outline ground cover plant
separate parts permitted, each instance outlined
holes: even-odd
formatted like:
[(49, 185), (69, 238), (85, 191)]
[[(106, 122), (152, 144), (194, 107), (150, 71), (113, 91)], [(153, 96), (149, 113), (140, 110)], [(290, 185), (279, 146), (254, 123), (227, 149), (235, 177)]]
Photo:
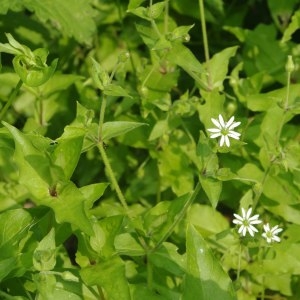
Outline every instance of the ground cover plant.
[(110, 299), (114, 300), (193, 299), (213, 300), (300, 299), (300, 141), (299, 122), (300, 104), (299, 65), (300, 53), (299, 42), (300, 6), (297, 0), (282, 1), (176, 0), (165, 1), (121, 0), (38, 0), (2, 1), (0, 5), (0, 52), (1, 56), (0, 95), (0, 299)]

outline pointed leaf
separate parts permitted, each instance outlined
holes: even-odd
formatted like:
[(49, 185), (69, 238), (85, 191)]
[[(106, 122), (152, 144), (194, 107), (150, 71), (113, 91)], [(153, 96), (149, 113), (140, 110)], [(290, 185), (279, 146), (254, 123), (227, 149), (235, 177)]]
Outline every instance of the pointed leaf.
[(57, 144), (55, 148), (51, 157), (54, 163), (57, 167), (61, 168), (65, 175), (65, 179), (68, 180), (70, 179), (78, 163), (80, 156), (83, 144), (83, 140), (86, 132), (84, 129), (79, 128), (70, 126), (66, 126), (63, 135), (57, 140)]
[(85, 206), (87, 210), (91, 208), (92, 208), (94, 202), (100, 199), (101, 195), (102, 196), (108, 185), (108, 183), (94, 183), (96, 184), (92, 184), (82, 187), (79, 189), (81, 193), (82, 193), (86, 200), (86, 202)]
[(105, 86), (104, 85), (103, 93), (107, 95), (119, 97), (128, 97), (132, 98), (125, 89), (120, 86), (116, 84), (109, 84)]
[(227, 75), (228, 71), (229, 61), (232, 56), (234, 56), (238, 48), (236, 45), (235, 47), (233, 47), (227, 48), (218, 53), (213, 56), (211, 60), (207, 63), (207, 70), (209, 74), (206, 76), (210, 79), (209, 80), (208, 84), (210, 89), (212, 90), (216, 88), (223, 90), (223, 82)]
[(112, 122), (107, 122), (103, 124), (102, 133), (102, 138), (103, 140), (107, 140), (112, 138), (126, 133), (132, 130), (141, 126), (148, 125), (145, 123), (134, 122), (124, 121), (114, 121)]
[(114, 243), (116, 250), (119, 255), (137, 256), (141, 256), (145, 255), (145, 250), (140, 244), (137, 237), (132, 233), (125, 233), (117, 235)]
[(187, 230), (186, 244), (187, 254), (187, 270), (184, 287), (182, 298), (183, 300), (206, 299), (212, 299), (233, 300), (237, 298), (231, 281), (229, 277), (222, 268), (218, 261), (214, 256), (212, 252), (207, 245), (205, 241), (192, 225), (188, 225)]

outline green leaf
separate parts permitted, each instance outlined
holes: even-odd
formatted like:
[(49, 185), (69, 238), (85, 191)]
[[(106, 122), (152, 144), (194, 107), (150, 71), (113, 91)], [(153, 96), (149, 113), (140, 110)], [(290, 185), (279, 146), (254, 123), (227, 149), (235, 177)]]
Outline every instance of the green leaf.
[(286, 81), (286, 77), (284, 69), (286, 62), (286, 54), (283, 48), (280, 44), (276, 37), (277, 33), (276, 29), (274, 24), (267, 25), (263, 24), (259, 24), (253, 31), (249, 31), (247, 35), (244, 49), (245, 53), (253, 53), (250, 55), (244, 55), (244, 67), (247, 74), (252, 75), (256, 73), (261, 71), (270, 76), (274, 76), (278, 80), (285, 83)]
[(23, 1), (17, 0), (3, 0), (1, 1), (0, 10), (0, 14), (4, 14), (3, 15), (7, 14), (8, 10), (17, 11), (21, 11), (23, 7)]
[(108, 258), (114, 256), (116, 251), (114, 245), (115, 239), (121, 227), (123, 220), (123, 216), (114, 216), (108, 217), (97, 222), (93, 224), (94, 235), (90, 237), (90, 244), (94, 251), (96, 251), (101, 258)]
[(180, 43), (174, 43), (169, 51), (167, 55), (168, 60), (169, 60), (173, 63), (179, 66), (185, 71), (202, 87), (206, 87), (205, 83), (201, 77), (200, 74), (205, 72), (205, 71), (202, 65), (190, 50), (185, 46)]
[(32, 218), (26, 210), (22, 209), (15, 209), (13, 210), (9, 210), (0, 214), (0, 226), (1, 230), (0, 241), (0, 281), (6, 277), (12, 272), (15, 274), (21, 271), (20, 276), (27, 270), (22, 271), (23, 267), (20, 261), (20, 253), (22, 252), (24, 243), (29, 236), (28, 234), (30, 227), (32, 224)]
[(71, 74), (59, 74), (55, 73), (44, 85), (42, 88), (43, 89), (43, 93), (46, 97), (50, 97), (51, 95), (60, 91), (66, 90), (68, 88), (77, 81), (81, 80), (84, 77), (80, 76)]
[(152, 6), (148, 8), (148, 15), (150, 19), (155, 19), (159, 17), (162, 13), (166, 5), (165, 2), (159, 2), (152, 5)]
[(163, 119), (165, 120), (158, 120), (155, 124), (151, 132), (149, 137), (149, 141), (155, 140), (156, 139), (167, 133), (168, 129), (169, 131), (168, 119)]
[(107, 84), (109, 85), (105, 85), (103, 89), (103, 93), (107, 95), (119, 97), (128, 97), (132, 98), (125, 89), (120, 86), (116, 84)]
[(60, 178), (59, 171), (54, 168), (55, 173), (50, 171), (50, 158), (46, 154), (46, 148), (50, 146), (51, 140), (38, 135), (27, 135), (22, 133), (16, 128), (4, 122), (3, 122), (6, 128), (9, 130), (13, 137), (15, 142), (15, 152), (14, 157), (19, 170), (19, 182), (25, 186), (33, 196), (35, 200), (39, 199), (39, 200), (49, 196), (49, 188), (54, 184), (57, 179), (56, 174)]
[(69, 183), (58, 184), (54, 186), (51, 197), (48, 196), (46, 199), (41, 199), (40, 203), (50, 207), (54, 210), (56, 219), (58, 223), (66, 222), (76, 226), (81, 230), (89, 235), (93, 235), (93, 231), (91, 223), (87, 215), (85, 203), (86, 200), (79, 189), (71, 182), (67, 182)]
[(22, 209), (16, 209), (12, 210), (9, 210), (0, 214), (0, 224), (1, 228), (0, 243), (0, 255), (1, 259), (7, 258), (19, 253), (21, 249), (20, 241), (26, 236), (32, 221), (32, 217), (30, 215), (26, 210)]
[(61, 1), (59, 0), (46, 1), (32, 0), (25, 0), (24, 4), (26, 8), (35, 13), (39, 19), (43, 22), (50, 20), (51, 22), (55, 22), (60, 29), (62, 33), (68, 36), (72, 36), (79, 42), (90, 43), (92, 36), (96, 31), (96, 25), (93, 19), (96, 13), (89, 2), (84, 0), (77, 0), (74, 4), (74, 1), (70, 0)]
[[(85, 198), (80, 191), (72, 182), (66, 181), (65, 176), (62, 170), (53, 164), (50, 159), (50, 153), (46, 151), (49, 149), (51, 140), (38, 135), (27, 135), (22, 133), (14, 127), (5, 123), (5, 125), (13, 136), (15, 141), (15, 157), (16, 163), (19, 169), (19, 180), (28, 190), (31, 194), (32, 200), (41, 205), (45, 205), (53, 209), (58, 222), (67, 222), (75, 225), (87, 234), (92, 235), (93, 231), (87, 215), (85, 203)], [(68, 172), (69, 175), (71, 169)]]
[(27, 57), (23, 55), (17, 55), (13, 60), (13, 64), (15, 71), (20, 77), (23, 82), (27, 85), (31, 87), (35, 87), (39, 86), (43, 84), (50, 79), (54, 72), (56, 68), (58, 61), (58, 59), (53, 60), (50, 66), (45, 66), (42, 68), (39, 66), (33, 66), (29, 69), (27, 62), (26, 63)]
[(60, 168), (64, 172), (66, 181), (70, 179), (78, 163), (80, 156), (83, 144), (83, 140), (86, 132), (84, 129), (79, 128), (70, 126), (66, 126), (63, 135), (57, 139), (57, 143), (53, 152), (51, 156), (53, 164)]
[(99, 200), (101, 196), (102, 196), (108, 185), (108, 183), (94, 183), (96, 184), (92, 184), (85, 186), (84, 186), (79, 189), (81, 193), (82, 193), (86, 200), (85, 204), (86, 210), (91, 209), (95, 201)]
[(105, 87), (110, 84), (110, 80), (111, 81), (108, 74), (105, 69), (101, 66), (101, 64), (91, 57), (92, 67), (92, 77), (95, 83), (100, 90), (104, 90)]
[(215, 90), (208, 92), (203, 91), (205, 90), (201, 90), (201, 95), (205, 101), (206, 102), (202, 104), (197, 106), (199, 112), (199, 116), (201, 121), (205, 126), (206, 128), (210, 128), (214, 127), (213, 122), (212, 124), (211, 118), (216, 118), (219, 114), (223, 114), (224, 110), (225, 97), (223, 93), (222, 95), (217, 89), (213, 89)]
[(107, 140), (120, 135), (124, 134), (137, 128), (141, 126), (148, 125), (145, 123), (134, 122), (124, 121), (114, 121), (112, 122), (106, 122), (103, 124), (102, 131), (102, 138), (103, 140)]
[(28, 50), (30, 53), (30, 48), (29, 50), (27, 46), (22, 45), (15, 40), (12, 35), (8, 33), (6, 36), (9, 42), (9, 43), (2, 44), (4, 43), (0, 43), (0, 52), (8, 53), (11, 54), (16, 55), (20, 55), (25, 54)]
[(282, 37), (281, 42), (284, 43), (285, 43), (290, 40), (292, 36), (300, 27), (300, 11), (298, 10), (296, 10), (291, 19), (291, 21), (287, 27), (286, 28)]
[(188, 33), (194, 26), (195, 25), (191, 25), (189, 26), (179, 26), (174, 29), (168, 36), (168, 38), (172, 41), (178, 40), (178, 39), (183, 42), (184, 42), (187, 37), (189, 37)]
[(199, 178), (203, 189), (205, 192), (213, 208), (216, 208), (217, 204), (218, 204), (222, 189), (222, 181), (216, 180), (218, 179), (211, 178), (201, 175)]
[(184, 272), (186, 262), (185, 257), (184, 255), (180, 255), (178, 252), (178, 248), (173, 244), (166, 242), (164, 242), (161, 247), (160, 247), (156, 250), (148, 255), (148, 257), (151, 263), (158, 268), (166, 270), (172, 274), (176, 275), (177, 276), (182, 276)]
[(145, 250), (140, 244), (138, 241), (138, 237), (134, 234), (127, 233), (123, 233), (116, 236), (114, 244), (117, 252), (119, 255), (138, 256), (142, 256), (146, 254)]
[(144, 2), (146, 1), (144, 0), (130, 0), (128, 6), (128, 10), (130, 10), (138, 7)]
[[(187, 219), (188, 222), (195, 226), (200, 233), (204, 237), (219, 233), (229, 228), (229, 223), (227, 219), (220, 213), (213, 208), (208, 205), (203, 205), (196, 203), (191, 206), (188, 212)], [(211, 222), (212, 219), (215, 222)]]
[(134, 300), (142, 300), (140, 299), (147, 300), (164, 300), (167, 299), (163, 296), (156, 294), (158, 293), (154, 291), (150, 291), (148, 287), (144, 284), (131, 284), (130, 286), (130, 290), (132, 297), (131, 299)]
[(148, 235), (150, 235), (156, 242), (161, 242), (162, 238), (168, 237), (172, 233), (174, 229), (174, 224), (175, 226), (182, 216), (182, 212), (186, 209), (186, 205), (190, 199), (191, 195), (190, 194), (186, 194), (171, 201), (162, 201), (155, 206), (148, 210), (143, 217), (144, 221), (144, 227)]
[(87, 285), (92, 286), (96, 285), (102, 287), (106, 294), (108, 299), (113, 300), (131, 300), (130, 296), (128, 283), (125, 274), (125, 267), (123, 261), (119, 257), (115, 257), (103, 262), (99, 263), (95, 265), (81, 270), (80, 274), (83, 280)]
[(199, 180), (213, 208), (217, 206), (222, 189), (222, 181), (216, 179), (217, 172), (219, 168), (218, 156), (214, 153), (209, 144), (209, 137), (208, 139), (201, 130), (199, 141), (197, 147), (197, 155), (199, 159), (199, 163), (197, 165), (200, 172)]
[(205, 241), (191, 224), (187, 227), (186, 245), (187, 253), (187, 265), (182, 300), (207, 299), (213, 299), (232, 300), (236, 299), (235, 292), (231, 281), (229, 277), (222, 268)]
[[(158, 158), (158, 163), (159, 173), (161, 177), (160, 185), (162, 190), (168, 188), (166, 187), (171, 187), (174, 193), (178, 196), (180, 196), (193, 190), (194, 184), (194, 180), (193, 169), (191, 165), (191, 156), (185, 148), (186, 144), (191, 144), (189, 138), (179, 131), (174, 134), (172, 138), (168, 144), (163, 146), (163, 149), (157, 154)], [(193, 154), (193, 151), (190, 152)]]
[(39, 243), (34, 252), (33, 259), (33, 265), (36, 270), (41, 271), (49, 271), (53, 269), (55, 267), (56, 263), (56, 254), (55, 235), (55, 231), (53, 227), (49, 232)]
[(211, 59), (206, 65), (207, 70), (208, 74), (203, 77), (203, 82), (207, 77), (208, 79), (207, 86), (208, 86), (210, 90), (216, 89), (223, 90), (223, 83), (227, 75), (228, 71), (229, 62), (230, 58), (234, 56), (238, 48), (239, 47), (235, 46), (233, 47), (227, 48), (218, 53), (214, 55)]

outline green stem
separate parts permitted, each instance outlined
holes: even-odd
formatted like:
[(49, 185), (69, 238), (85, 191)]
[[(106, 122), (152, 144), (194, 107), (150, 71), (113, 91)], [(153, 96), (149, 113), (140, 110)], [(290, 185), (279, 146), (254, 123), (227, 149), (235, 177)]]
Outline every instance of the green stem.
[(290, 82), (291, 72), (288, 71), (287, 74), (287, 81), (286, 92), (286, 96), (284, 108), (285, 112), (288, 109), (289, 103), (290, 86)]
[(99, 118), (98, 133), (98, 142), (101, 142), (102, 140), (102, 128), (103, 128), (105, 112), (107, 103), (107, 99), (105, 94), (102, 94), (102, 100), (101, 105)]
[(164, 34), (166, 35), (168, 32), (168, 27), (169, 11), (169, 0), (165, 0), (165, 6), (164, 21)]
[(12, 103), (15, 99), (23, 83), (20, 79), (12, 93), (10, 95), (8, 100), (5, 105), (2, 109), (0, 113), (0, 120), (1, 120), (7, 111), (9, 107), (10, 107)]
[(149, 255), (147, 255), (147, 285), (149, 290), (151, 291), (153, 287), (153, 269), (152, 264), (149, 259)]
[(240, 244), (239, 254), (238, 261), (237, 277), (237, 281), (239, 281), (240, 278), (241, 264), (242, 248), (242, 245)]
[(40, 92), (38, 89), (38, 93), (37, 100), (39, 108), (38, 109), (38, 115), (39, 123), (42, 127), (44, 124), (44, 109), (43, 100)]
[(199, 0), (200, 18), (202, 31), (203, 39), (204, 48), (205, 60), (207, 64), (210, 59), (209, 52), (209, 50), (207, 34), (205, 18), (204, 5), (203, 0)]
[(3, 297), (2, 299), (12, 300), (15, 299), (15, 296), (12, 296), (2, 291), (0, 291), (0, 296)]
[(201, 185), (199, 181), (194, 191), (183, 207), (183, 208), (177, 216), (171, 225), (168, 230), (164, 235), (158, 242), (152, 250), (152, 252), (153, 252), (161, 246), (163, 242), (167, 240), (167, 239), (172, 233), (177, 224), (180, 222), (185, 215), (188, 209), (194, 201), (196, 197), (200, 191), (201, 189)]
[(98, 295), (99, 293), (99, 299), (101, 300), (105, 300), (105, 295), (104, 297), (103, 291), (101, 287), (102, 286), (97, 285)]
[(109, 176), (112, 184), (121, 203), (125, 210), (127, 215), (129, 216), (129, 211), (126, 200), (123, 194), (117, 181), (106, 153), (102, 141), (100, 141), (97, 146), (100, 152), (105, 166)]
[(200, 19), (201, 23), (202, 32), (203, 40), (204, 51), (206, 64), (207, 68), (207, 76), (208, 86), (210, 90), (212, 87), (210, 70), (209, 63), (210, 57), (209, 52), (209, 48), (207, 34), (206, 24), (205, 17), (205, 13), (203, 0), (199, 0)]
[(286, 114), (288, 110), (289, 106), (290, 85), (290, 83), (291, 72), (287, 70), (287, 79), (286, 90), (286, 94), (285, 99), (283, 105), (283, 109), (284, 111), (282, 117), (281, 122), (278, 129), (277, 134), (277, 138), (276, 145), (278, 149), (280, 145), (280, 138), (284, 124), (285, 124), (285, 120)]

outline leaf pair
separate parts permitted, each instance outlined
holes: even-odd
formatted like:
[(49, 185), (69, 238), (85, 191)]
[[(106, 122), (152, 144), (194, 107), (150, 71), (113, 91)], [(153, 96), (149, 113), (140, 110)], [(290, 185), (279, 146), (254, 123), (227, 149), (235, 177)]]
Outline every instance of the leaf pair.
[(43, 48), (36, 49), (35, 51), (31, 51), (27, 46), (21, 44), (15, 40), (11, 34), (6, 34), (9, 43), (4, 44), (0, 43), (0, 52), (4, 52), (15, 55), (13, 60), (13, 64), (15, 72), (19, 75), (20, 79), (27, 85), (31, 87), (36, 87), (41, 85), (48, 81), (53, 74), (55, 70), (57, 65), (58, 59), (53, 60), (50, 66), (47, 65), (46, 62), (48, 54), (47, 50)]

